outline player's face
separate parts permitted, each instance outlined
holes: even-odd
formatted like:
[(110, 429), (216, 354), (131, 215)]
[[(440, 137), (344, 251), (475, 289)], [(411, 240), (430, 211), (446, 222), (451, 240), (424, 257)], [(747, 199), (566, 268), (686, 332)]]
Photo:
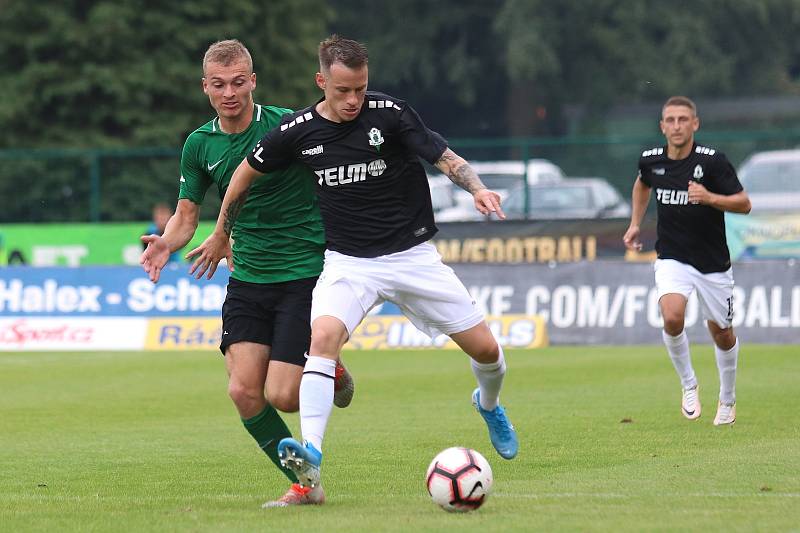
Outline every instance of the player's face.
[(316, 81), (319, 87), (323, 90), (327, 109), (334, 121), (343, 122), (354, 120), (359, 114), (364, 101), (368, 82), (368, 67), (365, 65), (359, 68), (352, 69), (339, 62), (334, 62), (326, 74), (317, 73)]
[(662, 118), (660, 122), (661, 131), (667, 139), (668, 145), (679, 148), (693, 142), (693, 137), (694, 133), (699, 127), (699, 120), (691, 108), (684, 106), (676, 105), (665, 107), (662, 112)]
[(211, 106), (216, 110), (220, 117), (231, 120), (238, 118), (252, 107), (252, 92), (256, 86), (256, 77), (246, 60), (242, 59), (228, 65), (212, 62), (207, 64), (202, 82), (204, 92), (208, 95)]

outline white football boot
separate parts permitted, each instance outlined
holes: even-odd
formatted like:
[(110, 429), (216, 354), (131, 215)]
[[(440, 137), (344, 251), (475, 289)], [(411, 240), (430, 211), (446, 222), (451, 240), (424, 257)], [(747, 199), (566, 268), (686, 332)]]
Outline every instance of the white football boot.
[(727, 425), (734, 425), (736, 418), (736, 408), (735, 403), (731, 404), (725, 404), (721, 402), (718, 405), (716, 416), (713, 422), (714, 426)]
[(683, 389), (683, 392), (681, 406), (681, 411), (684, 417), (690, 420), (694, 420), (700, 417), (701, 413), (701, 406), (699, 398), (699, 387), (696, 385), (691, 388)]

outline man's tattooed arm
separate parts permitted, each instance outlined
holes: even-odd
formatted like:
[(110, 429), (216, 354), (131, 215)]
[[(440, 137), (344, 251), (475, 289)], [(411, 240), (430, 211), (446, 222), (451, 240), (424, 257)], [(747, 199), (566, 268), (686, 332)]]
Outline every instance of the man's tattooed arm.
[(240, 195), (232, 199), (225, 212), (223, 224), (223, 230), (227, 236), (231, 235), (233, 227), (238, 216), (247, 199), (249, 188)]
[(451, 149), (447, 148), (435, 165), (440, 170), (454, 183), (471, 194), (486, 188), (472, 167), (461, 157), (454, 153)]

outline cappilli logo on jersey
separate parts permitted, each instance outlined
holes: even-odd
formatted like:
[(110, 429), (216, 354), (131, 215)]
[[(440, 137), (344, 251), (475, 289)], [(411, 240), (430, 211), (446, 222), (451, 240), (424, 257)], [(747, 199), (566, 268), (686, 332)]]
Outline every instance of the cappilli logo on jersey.
[(693, 172), (693, 176), (694, 180), (699, 181), (703, 178), (704, 175), (702, 167), (700, 164), (696, 165)]
[(370, 145), (375, 147), (378, 152), (380, 151), (380, 145), (384, 143), (384, 139), (381, 132), (378, 128), (372, 127), (368, 133), (369, 143)]
[(383, 174), (387, 167), (386, 162), (382, 159), (378, 159), (367, 163), (361, 163), (346, 165), (324, 169), (314, 171), (318, 178), (318, 185), (324, 184), (331, 187), (364, 181), (366, 180), (367, 176), (377, 177)]

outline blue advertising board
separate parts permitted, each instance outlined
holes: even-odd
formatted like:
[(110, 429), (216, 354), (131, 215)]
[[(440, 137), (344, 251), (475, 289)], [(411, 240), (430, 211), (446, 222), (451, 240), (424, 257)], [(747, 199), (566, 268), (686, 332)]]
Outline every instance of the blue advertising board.
[(176, 265), (163, 271), (159, 283), (153, 284), (140, 267), (53, 267), (49, 268), (7, 267), (0, 269), (0, 316), (52, 317), (67, 316), (74, 317), (111, 316), (120, 317), (143, 316), (153, 317), (170, 316), (218, 316), (225, 298), (229, 272), (224, 266), (219, 268), (211, 280), (197, 280), (188, 275), (188, 265)]

